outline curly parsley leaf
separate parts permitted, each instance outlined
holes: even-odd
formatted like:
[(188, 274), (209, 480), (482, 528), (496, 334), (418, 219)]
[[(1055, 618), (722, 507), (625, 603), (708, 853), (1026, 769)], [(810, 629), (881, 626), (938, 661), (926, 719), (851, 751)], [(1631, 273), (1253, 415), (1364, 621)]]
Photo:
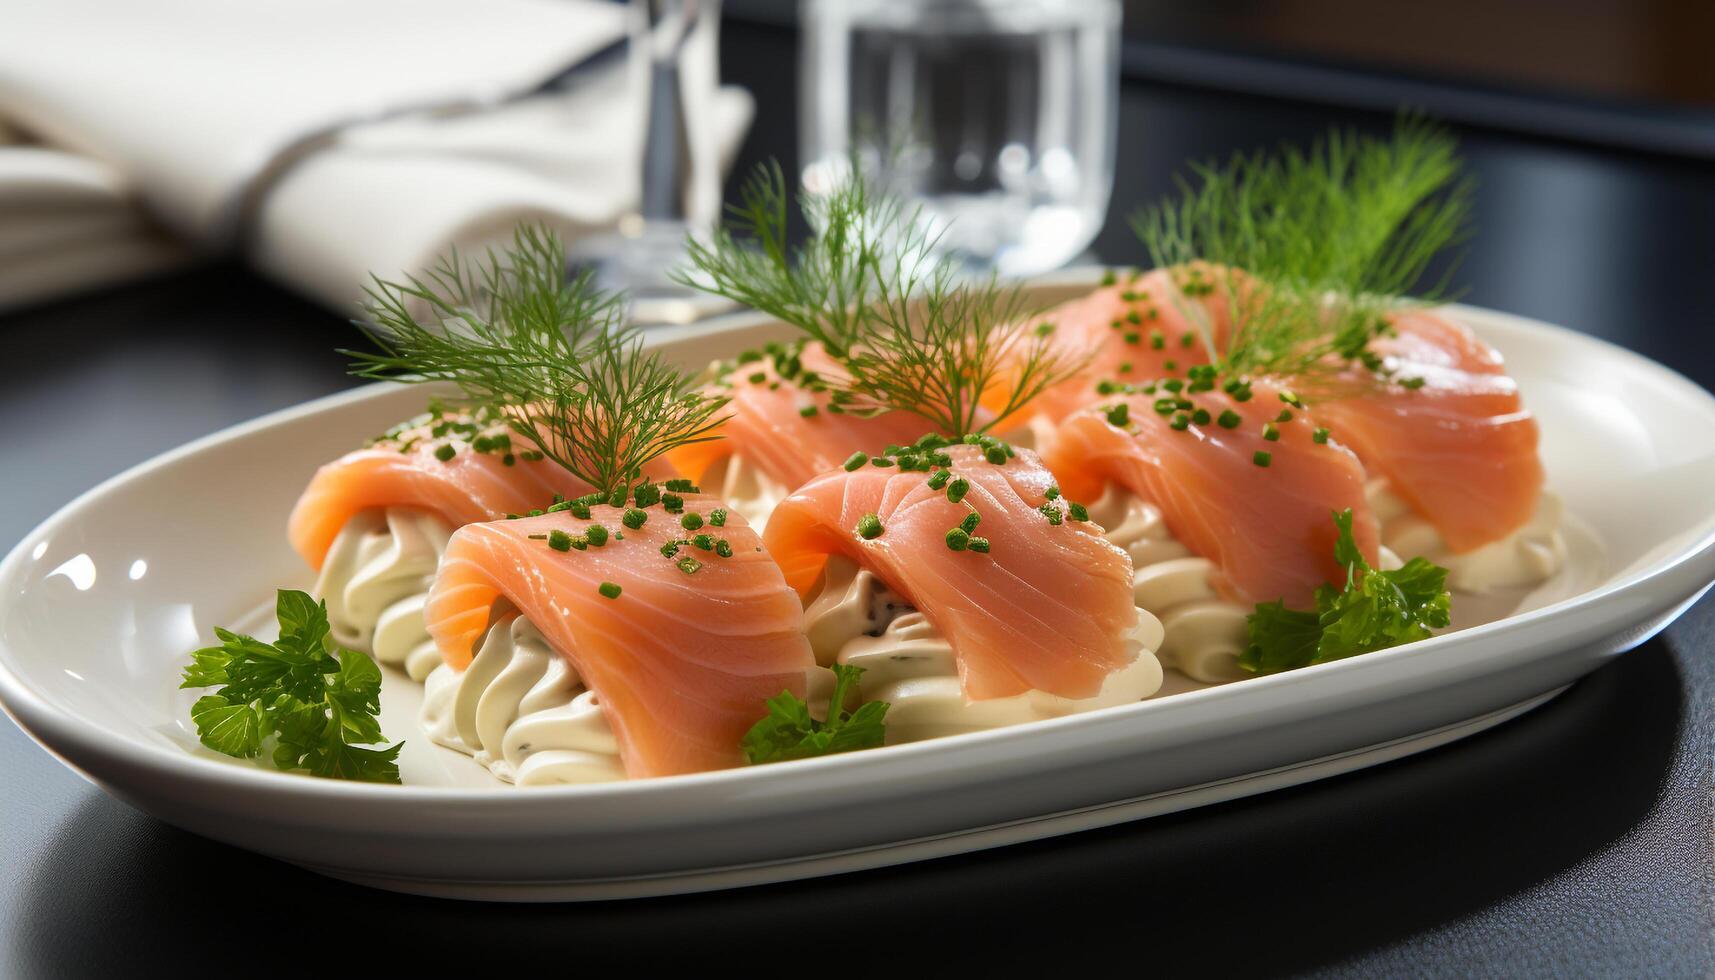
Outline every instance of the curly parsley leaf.
[(239, 758), (256, 758), (270, 747), (269, 758), (281, 770), (306, 770), (318, 776), (398, 784), (400, 779), (396, 760), (403, 743), (381, 748), (367, 748), (386, 741), (379, 724), (381, 673), (374, 663), (362, 654), (339, 649), (332, 639), (325, 604), (298, 590), (278, 590), (276, 608), (280, 637), (274, 644), (219, 628), (215, 630), (220, 645), (195, 651), (183, 675), (182, 688), (219, 687), (216, 693), (197, 699), (190, 712), (202, 742), (213, 750)]
[(836, 664), (831, 668), (837, 678), (827, 721), (818, 721), (811, 716), (807, 702), (787, 691), (767, 701), (769, 713), (748, 731), (741, 742), (750, 763), (756, 764), (792, 760), (878, 747), (885, 742), (884, 718), (889, 706), (883, 702), (866, 702), (850, 713), (843, 709), (864, 668)]
[(1349, 657), (1427, 638), (1449, 624), (1450, 596), (1444, 585), (1448, 570), (1418, 556), (1392, 572), (1374, 569), (1364, 560), (1353, 535), (1353, 512), (1348, 509), (1332, 515), (1338, 530), (1335, 552), (1337, 560), (1347, 568), (1347, 584), (1340, 591), (1324, 584), (1316, 593), (1316, 611), (1287, 609), (1281, 601), (1259, 604), (1248, 620), (1250, 645), (1240, 657), (1241, 666), (1254, 673), (1272, 673)]

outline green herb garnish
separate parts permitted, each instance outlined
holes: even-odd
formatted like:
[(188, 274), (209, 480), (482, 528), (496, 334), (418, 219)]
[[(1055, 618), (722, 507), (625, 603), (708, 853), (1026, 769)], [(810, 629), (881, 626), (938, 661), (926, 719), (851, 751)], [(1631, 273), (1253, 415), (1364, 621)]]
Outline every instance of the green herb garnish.
[(1336, 559), (1347, 568), (1347, 580), (1342, 590), (1325, 584), (1316, 591), (1316, 611), (1287, 610), (1281, 601), (1259, 604), (1248, 620), (1250, 645), (1239, 658), (1241, 666), (1254, 673), (1265, 674), (1331, 661), (1424, 639), (1449, 624), (1450, 596), (1444, 585), (1448, 570), (1418, 556), (1393, 572), (1373, 569), (1364, 559), (1353, 538), (1353, 512), (1349, 508), (1332, 516), (1339, 532), (1335, 548)]
[(199, 698), (190, 709), (201, 743), (218, 752), (240, 758), (256, 758), (266, 750), (273, 764), (281, 770), (305, 770), (316, 776), (386, 783), (400, 783), (397, 760), (403, 741), (386, 748), (366, 748), (386, 741), (378, 721), (381, 673), (366, 655), (338, 648), (332, 639), (325, 605), (299, 590), (278, 590), (276, 608), (280, 639), (272, 644), (216, 627), (221, 645), (194, 651), (192, 665), (184, 671), (181, 688), (219, 687), (216, 693)]
[[(1054, 332), (1018, 328), (1035, 317), (1020, 286), (1002, 284), (997, 277), (969, 277), (934, 256), (935, 236), (917, 211), (871, 186), (854, 160), (851, 173), (825, 192), (801, 194), (796, 202), (816, 235), (796, 251), (787, 245), (791, 197), (779, 165), (765, 165), (743, 184), (730, 221), (706, 243), (693, 239), (687, 245), (694, 270), (680, 270), (680, 281), (758, 309), (795, 326), (843, 363), (846, 379), (823, 379), (845, 410), (866, 414), (897, 410), (915, 413), (947, 436), (986, 431), (1010, 417), (1049, 386), (1078, 372), (1094, 351), (1072, 351), (1053, 342)], [(983, 412), (985, 395), (994, 411)]]
[(1180, 303), (1222, 373), (1310, 377), (1350, 360), (1364, 360), (1368, 343), (1387, 327), (1387, 316), (1415, 293), (1414, 305), (1443, 302), (1452, 265), (1444, 266), (1439, 279), (1425, 280), (1436, 256), (1465, 239), (1472, 194), (1449, 134), (1428, 122), (1403, 117), (1388, 140), (1334, 132), (1305, 152), (1289, 147), (1276, 154), (1240, 154), (1225, 164), (1195, 165), (1178, 198), (1143, 211), (1132, 224), (1158, 266), (1170, 269), (1181, 295), (1200, 298), (1219, 290), (1228, 301), (1234, 326), (1224, 348), (1217, 347), (1204, 311), (1197, 303)]
[(354, 361), (354, 375), (411, 382), (452, 381), (469, 402), (495, 410), (513, 432), (530, 440), (542, 452), (607, 496), (640, 481), (644, 464), (677, 447), (714, 438), (724, 399), (708, 396), (658, 353), (643, 351), (641, 333), (627, 325), (619, 297), (596, 288), (587, 274), (569, 278), (561, 240), (543, 229), (526, 226), (516, 231), (512, 248), (473, 264), (452, 253), (423, 277), (407, 277), (402, 283), (374, 279), (361, 327), (380, 352), (344, 351)]
[(807, 702), (788, 691), (767, 700), (768, 713), (744, 735), (741, 744), (751, 765), (807, 758), (878, 747), (885, 742), (885, 715), (890, 705), (883, 702), (864, 702), (853, 712), (846, 712), (843, 707), (856, 687), (862, 668), (834, 663), (836, 683), (826, 721), (815, 720), (810, 714)]

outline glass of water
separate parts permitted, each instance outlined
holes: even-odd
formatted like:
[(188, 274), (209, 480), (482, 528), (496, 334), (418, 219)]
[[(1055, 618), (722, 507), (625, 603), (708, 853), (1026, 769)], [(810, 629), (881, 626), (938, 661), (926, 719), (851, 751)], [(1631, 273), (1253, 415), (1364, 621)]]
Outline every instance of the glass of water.
[(1086, 248), (1104, 223), (1113, 181), (1120, 13), (1119, 0), (803, 0), (802, 121), (803, 188), (812, 195), (843, 178), (854, 161), (879, 185), (919, 207), (942, 255), (974, 268), (1017, 277), (1063, 266)]

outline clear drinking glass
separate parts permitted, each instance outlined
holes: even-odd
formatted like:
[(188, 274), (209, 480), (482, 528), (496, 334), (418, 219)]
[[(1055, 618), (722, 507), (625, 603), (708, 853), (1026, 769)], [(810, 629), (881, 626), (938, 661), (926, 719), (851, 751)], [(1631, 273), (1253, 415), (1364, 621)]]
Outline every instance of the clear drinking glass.
[[(718, 193), (718, 174), (692, 172), (686, 83), (711, 93), (716, 87), (714, 46), (720, 10), (719, 0), (631, 0), (630, 61), (634, 84), (645, 94), (639, 209), (620, 218), (616, 232), (589, 237), (574, 248), (571, 257), (573, 266), (594, 269), (599, 286), (626, 293), (631, 320), (641, 324), (689, 323), (727, 305), (676, 281), (670, 273), (686, 265), (686, 235), (706, 230), (687, 212), (686, 201), (692, 181), (713, 181), (708, 191)], [(708, 49), (700, 61), (691, 60), (690, 49), (699, 43)]]
[(1060, 267), (1087, 247), (1104, 222), (1113, 181), (1120, 11), (1118, 0), (804, 0), (801, 121), (804, 188), (813, 195), (846, 173), (854, 159), (873, 180), (920, 207), (944, 254), (972, 267), (1017, 276)]

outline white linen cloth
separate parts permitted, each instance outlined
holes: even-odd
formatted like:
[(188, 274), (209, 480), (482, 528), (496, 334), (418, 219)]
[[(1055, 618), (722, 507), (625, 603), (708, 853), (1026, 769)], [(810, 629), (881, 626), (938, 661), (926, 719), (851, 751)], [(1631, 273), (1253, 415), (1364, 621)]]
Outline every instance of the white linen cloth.
[[(183, 256), (154, 227), (206, 251), (242, 246), (264, 270), (342, 310), (350, 310), (370, 272), (390, 276), (422, 269), (451, 245), (475, 248), (507, 235), (518, 220), (543, 220), (571, 236), (610, 226), (636, 206), (644, 119), (642, 75), (614, 66), (575, 74), (562, 88), (538, 92), (542, 84), (624, 38), (630, 13), (625, 5), (587, 0), (0, 0), (0, 121), (38, 145), (0, 141), (0, 263), (45, 241), (64, 244), (52, 261), (62, 285), (76, 280), (79, 267), (96, 279)], [(719, 172), (747, 128), (752, 106), (747, 93), (717, 87), (713, 30), (706, 30), (688, 46), (682, 72), (693, 183), (686, 198), (692, 215), (710, 219), (719, 208)], [(0, 306), (32, 297), (7, 274), (0, 270)], [(458, 114), (397, 115), (404, 109), (490, 106)]]

